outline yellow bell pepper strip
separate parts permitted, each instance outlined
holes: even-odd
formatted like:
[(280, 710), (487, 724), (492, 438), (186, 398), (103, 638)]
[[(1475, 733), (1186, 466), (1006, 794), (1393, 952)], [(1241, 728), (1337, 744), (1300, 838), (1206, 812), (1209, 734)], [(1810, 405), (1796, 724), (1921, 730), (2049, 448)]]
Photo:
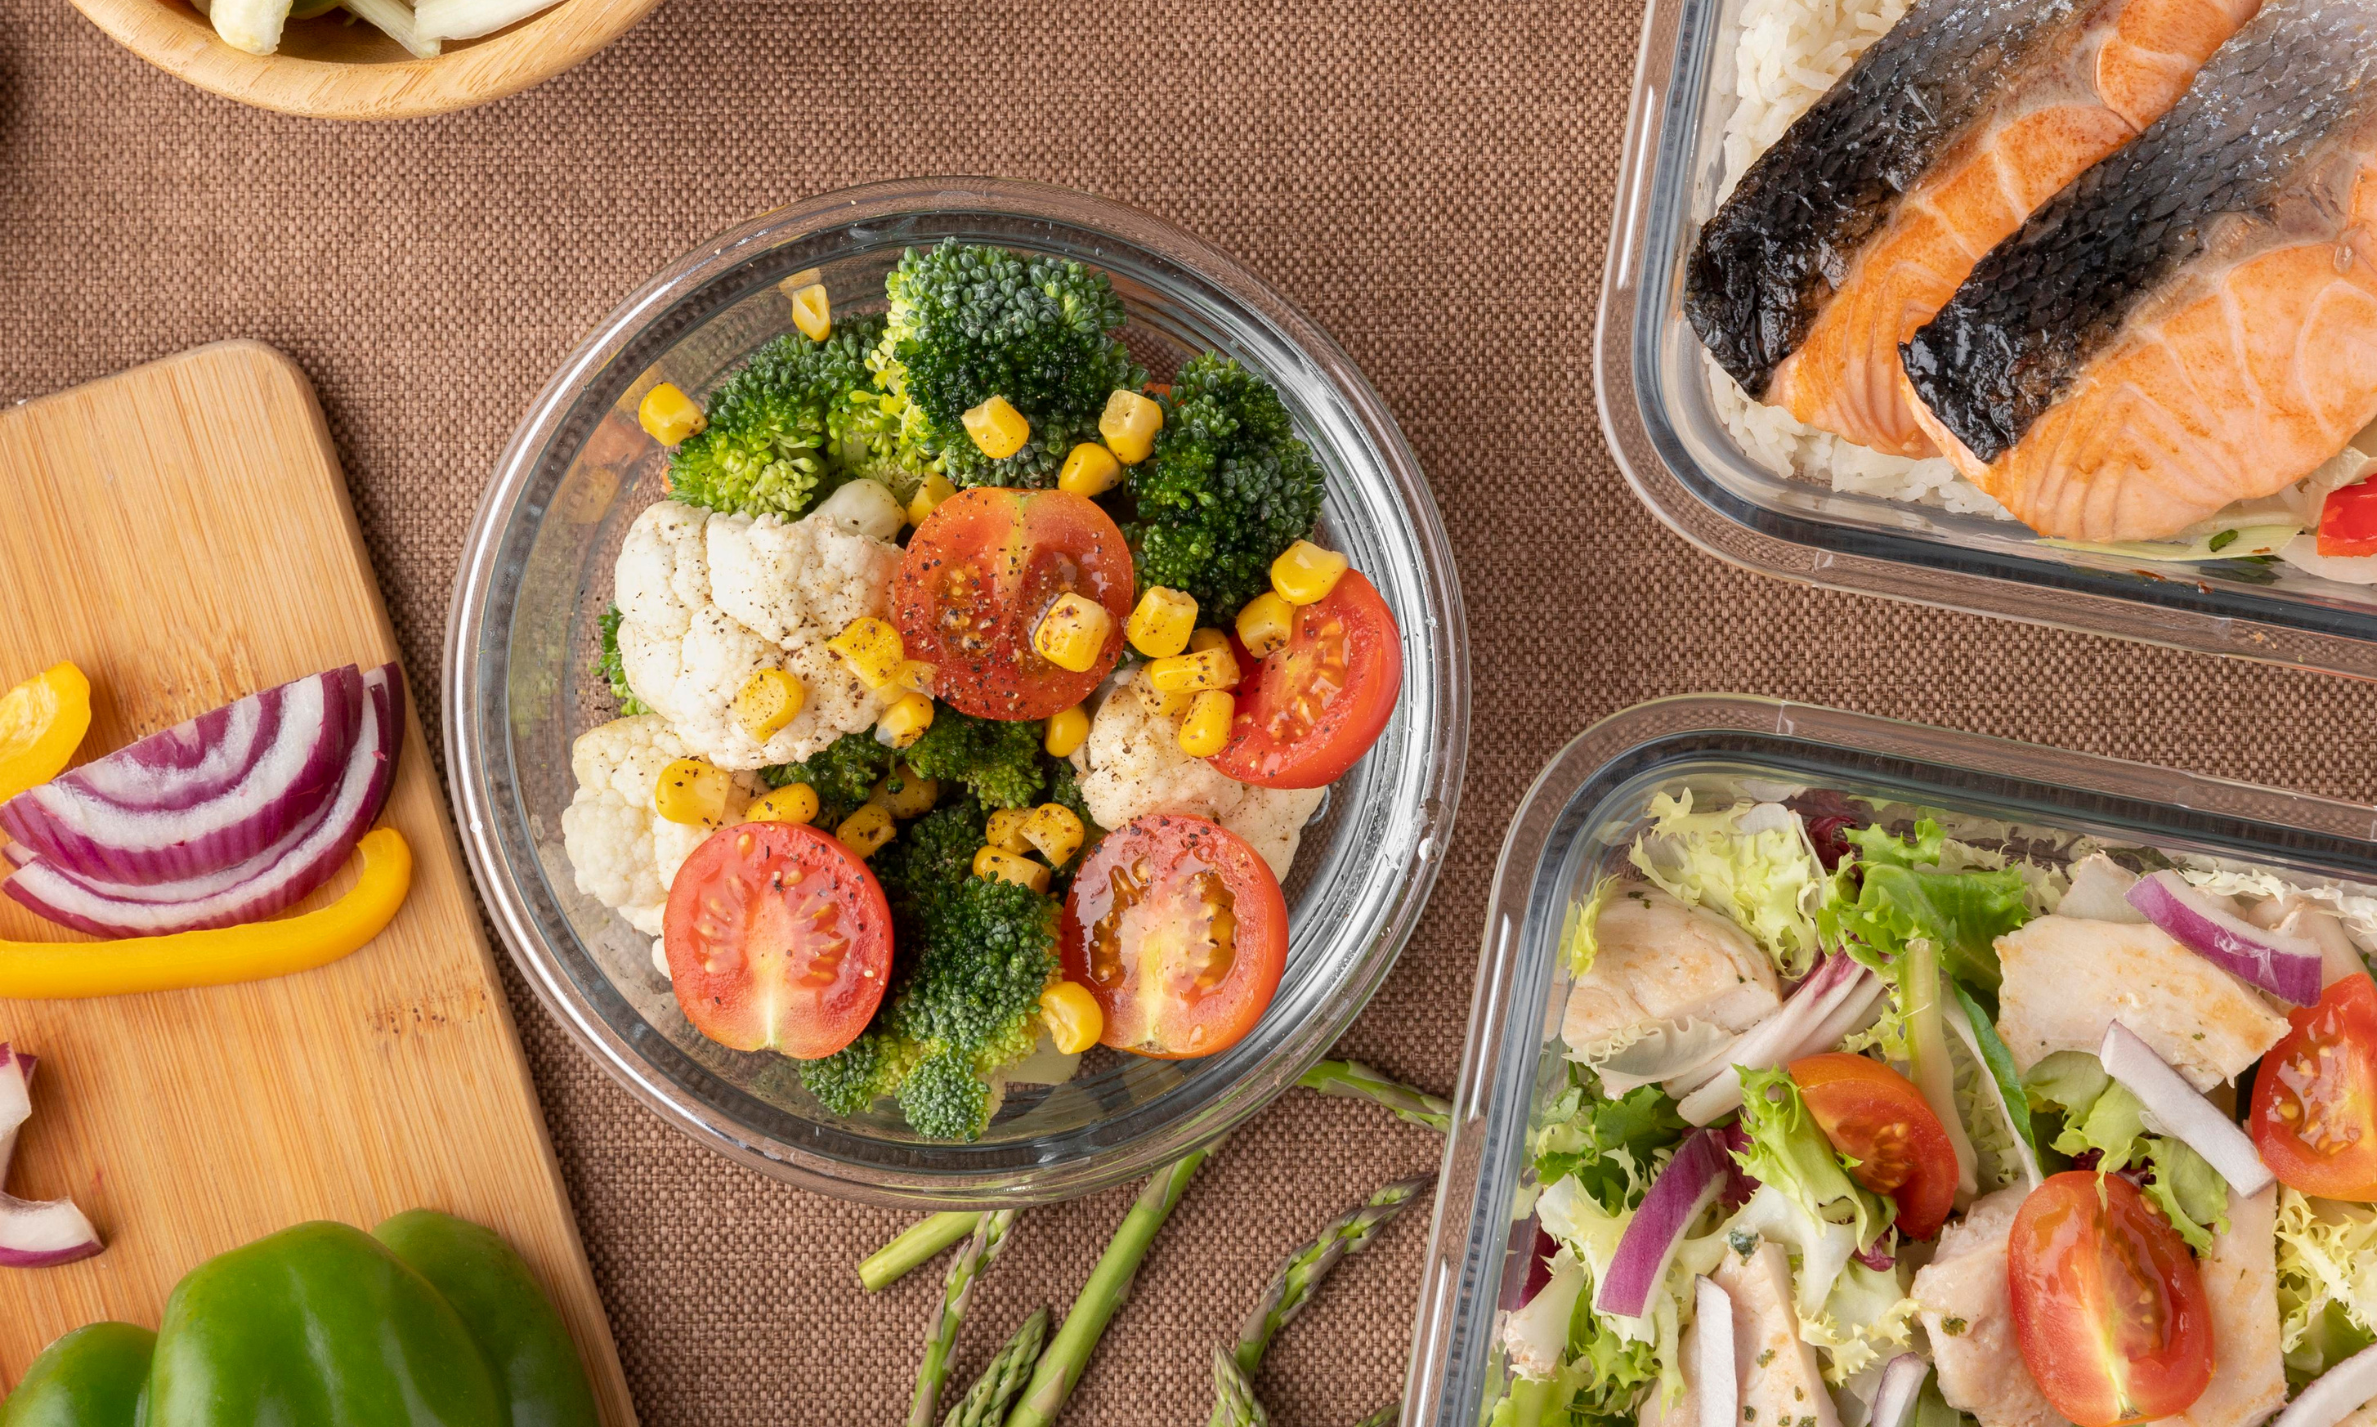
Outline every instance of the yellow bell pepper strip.
[(91, 716), (89, 681), (71, 662), (62, 662), (0, 695), (0, 802), (4, 802), (33, 787), (46, 783), (65, 769), (88, 730)]
[(232, 927), (105, 942), (39, 943), (0, 941), (0, 999), (61, 1000), (144, 993), (269, 979), (321, 967), (349, 955), (374, 939), (389, 924), (409, 892), (414, 862), (408, 844), (393, 828), (383, 826), (366, 833), (356, 847), (362, 865), (357, 883), (333, 904), (296, 916)]

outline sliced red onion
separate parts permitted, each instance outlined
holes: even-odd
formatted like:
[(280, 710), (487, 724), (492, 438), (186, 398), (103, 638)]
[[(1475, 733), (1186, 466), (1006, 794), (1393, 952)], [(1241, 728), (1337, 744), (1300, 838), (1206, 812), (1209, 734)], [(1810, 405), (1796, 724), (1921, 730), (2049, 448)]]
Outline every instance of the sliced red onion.
[(2241, 1197), (2254, 1195), (2274, 1182), (2247, 1135), (2117, 1019), (2109, 1025), (2100, 1047), (2100, 1059), (2107, 1074), (2127, 1087), (2137, 1098), (2153, 1128), (2177, 1138), (2201, 1155)]
[[(1706, 1080), (1683, 1096), (1678, 1110), (1689, 1123), (1706, 1126), (1740, 1107), (1742, 1090), (1734, 1068), (1771, 1069), (1803, 1053), (1811, 1038), (1833, 1022), (1834, 1015), (1879, 986), (1878, 979), (1843, 953), (1828, 957), (1783, 1005), (1735, 1041)], [(1824, 1048), (1839, 1041), (1836, 1035)]]
[(1895, 1357), (1884, 1367), (1877, 1385), (1868, 1427), (1904, 1427), (1930, 1371), (1930, 1364), (1918, 1354), (1906, 1353)]
[(1852, 1257), (1863, 1266), (1878, 1272), (1887, 1272), (1895, 1266), (1898, 1241), (1896, 1225), (1885, 1230), (1871, 1245), (1853, 1252)]
[(2377, 1400), (2377, 1347), (2366, 1348), (2335, 1366), (2304, 1388), (2275, 1420), (2271, 1427), (2334, 1427), (2372, 1400)]
[(1733, 1166), (1719, 1134), (1701, 1129), (1685, 1139), (1660, 1173), (1627, 1226), (1595, 1294), (1595, 1310), (1630, 1317), (1640, 1317), (1694, 1220), (1728, 1187)]
[(30, 1269), (56, 1266), (96, 1256), (104, 1247), (87, 1217), (69, 1199), (32, 1203), (0, 1192), (0, 1268)]
[[(241, 864), (247, 875), (226, 885), (211, 875), (160, 886), (132, 887), (74, 874), (39, 854), (0, 885), (0, 890), (46, 919), (101, 937), (132, 937), (237, 925), (259, 920), (289, 907), (334, 876), (384, 806), (402, 736), (405, 707), (401, 672), (393, 663), (360, 675), (368, 709), (333, 798), (307, 823), (289, 832), (272, 857)], [(159, 901), (159, 891), (186, 891), (189, 895)]]
[(2165, 870), (2140, 879), (2127, 895), (2127, 901), (2157, 927), (2205, 959), (2253, 985), (2297, 1006), (2317, 1003), (2321, 990), (2321, 957), (2317, 945), (2257, 927), (2214, 904), (2175, 871)]
[(1693, 1369), (1697, 1386), (1699, 1427), (1739, 1427), (1739, 1384), (1737, 1376), (1731, 1295), (1705, 1275), (1695, 1280), (1696, 1340)]
[(0, 807), (0, 829), (35, 853), (81, 875), (133, 882), (185, 879), (239, 863), (260, 853), (323, 806), (335, 793), (363, 716), (362, 674), (351, 664), (266, 690), (147, 738), (24, 793)]
[(4, 1190), (11, 1160), (21, 1126), (31, 1117), (29, 1090), (36, 1058), (15, 1054), (7, 1043), (0, 1043), (0, 1190)]

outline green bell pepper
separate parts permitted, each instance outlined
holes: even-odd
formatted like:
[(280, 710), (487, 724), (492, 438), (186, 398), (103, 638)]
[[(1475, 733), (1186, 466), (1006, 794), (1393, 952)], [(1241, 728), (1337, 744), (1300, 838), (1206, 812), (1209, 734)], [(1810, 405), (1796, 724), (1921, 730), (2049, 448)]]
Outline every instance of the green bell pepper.
[(508, 1427), (504, 1400), (462, 1317), (430, 1283), (370, 1236), (348, 1225), (323, 1222), (300, 1225), (215, 1258), (184, 1277), (167, 1301), (151, 1374), (148, 1427), (250, 1427), (269, 1422), (317, 1424), (321, 1427)]
[(397, 1215), (375, 1229), (375, 1237), (441, 1292), (458, 1313), (493, 1370), (499, 1394), (508, 1400), (510, 1427), (594, 1427), (598, 1420), (593, 1394), (572, 1337), (525, 1261), (494, 1230), (425, 1208)]
[(143, 1328), (120, 1322), (99, 1322), (63, 1335), (37, 1356), (11, 1395), (0, 1406), (0, 1427), (134, 1427), (141, 1419), (156, 1335)]

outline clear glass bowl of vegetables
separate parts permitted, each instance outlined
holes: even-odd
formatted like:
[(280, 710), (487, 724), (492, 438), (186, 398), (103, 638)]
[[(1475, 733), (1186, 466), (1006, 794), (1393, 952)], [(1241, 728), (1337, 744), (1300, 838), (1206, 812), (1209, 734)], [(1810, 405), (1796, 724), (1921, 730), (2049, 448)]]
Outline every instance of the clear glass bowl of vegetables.
[[(796, 1184), (882, 1201), (955, 1205), (1055, 1200), (1133, 1178), (1229, 1131), (1322, 1057), (1384, 977), (1411, 931), (1442, 861), (1466, 758), (1467, 679), (1460, 595), (1433, 496), (1392, 418), (1335, 342), (1238, 264), (1175, 228), (1119, 205), (1052, 187), (990, 180), (912, 180), (829, 194), (753, 221), (682, 259), (625, 302), (554, 376), (504, 452), (466, 550), (448, 630), (446, 750), (465, 844), (497, 928), (540, 999), (599, 1064), (670, 1122), (728, 1156)], [(1170, 963), (1118, 984), (1111, 936), (1136, 892), (1070, 923), (1070, 880), (1112, 890), (1174, 854), (1182, 829), (1162, 810), (1106, 830), (1095, 819), (1140, 772), (1111, 728), (1087, 736), (1107, 764), (1056, 756), (1084, 739), (1077, 721), (1137, 692), (1159, 737), (1246, 778), (1317, 790), (1272, 795), (1267, 822), (1206, 810), (1251, 867), (1273, 864), (1286, 921), (1275, 992), (1210, 1037), (1195, 1016), (1148, 1015), (1136, 990), (1099, 996), (1109, 1035), (1057, 1075), (1039, 1074), (1069, 1003), (1019, 984), (1154, 987)], [(897, 930), (925, 928), (883, 956), (861, 936), (833, 968), (801, 962), (839, 1012), (796, 1014), (760, 968), (781, 946), (697, 935), (692, 890), (663, 907), (572, 864), (588, 837), (580, 737), (610, 726), (639, 746), (655, 844), (701, 845), (661, 880), (670, 890), (880, 886)], [(706, 534), (734, 542), (711, 581), (721, 605), (783, 637), (750, 671), (689, 645), (653, 648)], [(754, 612), (736, 584), (753, 548), (876, 580), (877, 625), (826, 588)], [(1368, 660), (1402, 667), (1354, 741), (1312, 754), (1255, 735), (1290, 729)], [(950, 563), (975, 558), (989, 583), (1008, 549), (1052, 574), (1009, 603), (955, 609)], [(1350, 668), (1298, 653), (1359, 594), (1384, 642)], [(1193, 819), (1190, 867), (1227, 875), (1231, 856)], [(1234, 948), (1244, 964), (1264, 932), (1240, 888)], [(1203, 595), (1193, 618), (1148, 595), (1163, 579)], [(1012, 953), (943, 957), (943, 943), (981, 934)], [(1167, 746), (1150, 776), (1211, 781)], [(983, 643), (934, 636), (977, 616), (999, 626)], [(1284, 492), (1317, 489), (1317, 514), (1280, 513)], [(976, 329), (986, 313), (1017, 325), (1019, 347)], [(1278, 854), (1282, 817), (1302, 823), (1292, 864)]]

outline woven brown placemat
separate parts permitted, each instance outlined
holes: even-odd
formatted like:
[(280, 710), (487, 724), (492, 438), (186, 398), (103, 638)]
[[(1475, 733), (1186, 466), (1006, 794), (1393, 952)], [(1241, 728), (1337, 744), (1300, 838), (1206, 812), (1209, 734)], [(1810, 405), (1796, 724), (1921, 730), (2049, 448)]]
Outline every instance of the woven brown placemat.
[[(1515, 798), (1555, 747), (1594, 719), (1644, 698), (1703, 689), (1767, 693), (2369, 800), (2369, 686), (1788, 587), (1715, 564), (1664, 532), (1627, 494), (1598, 435), (1586, 355), (1639, 16), (1633, 4), (1505, 0), (969, 0), (969, 4), (674, 0), (609, 51), (544, 88), (479, 111), (390, 127), (342, 127), (257, 113), (186, 88), (118, 50), (60, 0), (0, 0), (0, 400), (35, 395), (217, 338), (260, 337), (295, 356), (317, 383), (424, 707), (432, 713), (447, 602), (465, 528), (501, 443), (549, 372), (602, 315), (652, 271), (712, 232), (803, 194), (912, 173), (991, 173), (1071, 184), (1145, 207), (1235, 254), (1331, 328), (1394, 408), (1431, 476), (1463, 569), (1475, 681), (1473, 754), (1452, 858), (1419, 935), (1347, 1048), (1398, 1076), (1446, 1089), (1456, 1072), (1487, 877)], [(869, 1299), (851, 1268), (908, 1217), (796, 1193), (693, 1148), (598, 1075), (511, 977), (522, 1032), (635, 1394), (651, 1424), (895, 1423), (904, 1411), (937, 1273)], [(1344, 1205), (1435, 1160), (1433, 1137), (1363, 1107), (1294, 1093), (1240, 1134), (1195, 1183), (1081, 1388), (1069, 1421), (1117, 1425), (1202, 1421), (1209, 1360), (1280, 1255)], [(1427, 1223), (1425, 1208), (1399, 1219), (1280, 1340), (1257, 1386), (1281, 1427), (1341, 1427), (1399, 1393)], [(1119, 1193), (1028, 1214), (970, 1314), (957, 1372), (965, 1379), (1031, 1306), (1067, 1302), (1124, 1209)]]

